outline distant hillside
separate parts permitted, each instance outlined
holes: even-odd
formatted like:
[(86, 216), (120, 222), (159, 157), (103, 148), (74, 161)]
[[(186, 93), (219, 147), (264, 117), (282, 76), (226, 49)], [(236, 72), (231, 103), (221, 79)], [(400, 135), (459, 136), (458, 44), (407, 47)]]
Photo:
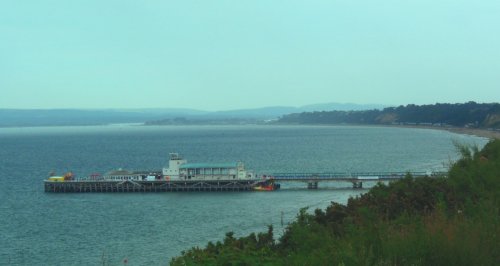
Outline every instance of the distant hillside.
[(7, 109), (0, 109), (0, 127), (33, 126), (59, 126), (82, 125), (95, 125), (119, 123), (143, 123), (151, 125), (222, 124), (237, 124), (260, 123), (266, 120), (274, 120), (286, 114), (310, 111), (353, 110), (367, 110), (373, 108), (383, 108), (379, 105), (366, 105), (327, 103), (323, 104), (308, 105), (301, 107), (279, 106), (250, 109), (246, 109), (222, 111), (215, 111), (211, 112), (191, 109), (175, 108), (124, 109)]
[(361, 110), (382, 109), (386, 106), (381, 105), (371, 104), (367, 105), (346, 103), (325, 103), (321, 104), (306, 105), (298, 107), (284, 106), (277, 106), (249, 109), (222, 111), (215, 112), (206, 114), (205, 116), (216, 117), (225, 117), (223, 118), (232, 117), (251, 118), (274, 119), (287, 114), (302, 112), (323, 111), (331, 111), (335, 110), (346, 111)]
[(371, 110), (378, 109), (382, 110), (383, 108), (388, 107), (383, 105), (377, 104), (365, 104), (343, 103), (323, 103), (321, 104), (317, 104), (307, 105), (297, 108), (300, 109), (302, 113), (303, 112), (324, 111), (350, 111)]
[(134, 109), (130, 110), (114, 109), (94, 109), (88, 110), (70, 109), (0, 109), (0, 127), (25, 126), (58, 126), (81, 125), (94, 125), (118, 123), (141, 123), (148, 120), (158, 119), (168, 117), (173, 117), (191, 115), (199, 115), (205, 113), (201, 111), (186, 109)]
[(411, 104), (406, 106), (384, 108), (383, 110), (347, 111), (332, 111), (296, 113), (283, 116), (278, 121), (278, 123), (298, 124), (394, 124), (423, 125), (468, 127), (487, 128), (500, 128), (500, 104), (496, 103), (485, 103), (481, 104), (472, 102), (461, 104), (445, 104), (423, 105), (420, 106)]
[(251, 124), (262, 123), (268, 120), (276, 120), (281, 116), (293, 113), (313, 111), (350, 110), (367, 110), (377, 108), (381, 109), (385, 106), (379, 105), (367, 105), (343, 103), (326, 103), (324, 104), (317, 104), (298, 107), (284, 106), (277, 106), (249, 109), (230, 110), (224, 111), (208, 112), (198, 115), (172, 117), (168, 117), (158, 120), (151, 120), (146, 122), (147, 125), (184, 125), (207, 124), (211, 125), (216, 124)]

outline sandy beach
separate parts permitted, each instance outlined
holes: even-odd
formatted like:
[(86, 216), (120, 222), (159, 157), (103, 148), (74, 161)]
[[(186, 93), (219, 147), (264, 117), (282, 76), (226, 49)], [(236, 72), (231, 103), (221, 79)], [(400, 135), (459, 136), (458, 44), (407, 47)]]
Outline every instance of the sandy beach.
[(454, 133), (463, 134), (474, 135), (476, 136), (483, 137), (491, 139), (500, 139), (500, 132), (498, 131), (494, 131), (483, 129), (463, 128), (446, 128), (444, 129)]
[(431, 126), (403, 125), (395, 125), (395, 127), (414, 128), (432, 129), (437, 130), (444, 130), (455, 133), (460, 134), (472, 135), (491, 139), (500, 139), (500, 131), (495, 131), (484, 129), (469, 128), (455, 127), (435, 127)]

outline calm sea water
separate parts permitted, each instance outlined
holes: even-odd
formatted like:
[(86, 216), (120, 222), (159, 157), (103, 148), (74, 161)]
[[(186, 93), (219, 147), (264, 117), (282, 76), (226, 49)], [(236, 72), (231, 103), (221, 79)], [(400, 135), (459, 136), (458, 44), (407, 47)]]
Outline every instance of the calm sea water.
[(167, 265), (171, 257), (192, 246), (203, 246), (209, 241), (222, 240), (226, 232), (233, 231), (239, 236), (266, 230), (268, 224), (274, 224), (276, 234), (282, 232), (287, 222), (291, 221), (302, 207), (324, 208), (332, 201), (346, 203), (349, 197), (357, 195), (363, 191), (350, 189), (348, 184), (335, 184), (339, 189), (324, 188), (314, 191), (304, 189), (306, 184), (282, 185), (286, 189), (275, 192), (199, 193), (65, 194), (44, 193), (42, 181), (52, 169), (61, 174), (70, 170), (80, 176), (121, 168), (133, 170), (148, 169), (159, 169), (166, 163), (169, 152), (180, 152), (191, 162), (222, 162), (242, 160), (249, 168), (261, 173), (290, 172), (417, 171), (445, 170), (450, 161), (458, 158), (451, 140), (483, 146), (487, 139), (434, 130), (398, 128), (337, 126), (333, 127), (269, 126), (233, 126), (149, 127), (117, 125), (92, 127), (0, 128), (0, 264), (25, 265), (101, 265), (103, 261), (120, 266), (126, 257), (129, 265)]

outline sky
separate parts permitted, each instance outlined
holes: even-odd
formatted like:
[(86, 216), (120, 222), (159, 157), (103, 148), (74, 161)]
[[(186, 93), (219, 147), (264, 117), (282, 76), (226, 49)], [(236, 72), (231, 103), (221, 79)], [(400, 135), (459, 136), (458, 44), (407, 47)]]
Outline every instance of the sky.
[(500, 102), (500, 1), (496, 0), (336, 0), (314, 1), (275, 0), (181, 1), (155, 0), (140, 1), (120, 0), (32, 0), (0, 0), (0, 108), (191, 108), (211, 111), (276, 106), (296, 106), (328, 102), (395, 105), (467, 102)]

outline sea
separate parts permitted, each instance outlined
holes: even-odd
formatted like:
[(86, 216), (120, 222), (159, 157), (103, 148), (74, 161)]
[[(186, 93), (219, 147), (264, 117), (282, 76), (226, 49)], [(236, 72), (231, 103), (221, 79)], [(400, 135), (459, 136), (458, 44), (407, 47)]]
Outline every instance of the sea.
[(372, 184), (365, 184), (365, 189), (353, 189), (350, 183), (320, 183), (318, 190), (308, 190), (305, 183), (282, 184), (282, 190), (270, 192), (181, 192), (147, 193), (78, 193), (70, 194), (44, 193), (43, 181), (52, 170), (61, 175), (71, 170), (76, 176), (86, 176), (95, 173), (102, 173), (119, 168), (131, 170), (160, 170), (167, 162), (170, 152), (179, 152), (190, 162), (224, 162), (243, 161), (246, 168), (262, 174), (304, 172), (432, 171), (445, 171), (459, 157), (453, 142), (483, 146), (489, 141), (484, 138), (428, 129), (360, 126), (277, 126), (255, 125), (229, 126), (146, 126), (121, 124), (104, 126), (0, 128), (0, 265), (168, 265), (171, 258), (192, 247), (205, 247), (208, 241), (221, 241), (227, 232), (234, 232), (235, 236), (244, 236), (250, 233), (267, 231), (267, 225), (273, 225), (275, 236), (279, 237), (301, 209), (306, 208), (311, 212), (318, 208), (323, 209), (333, 202), (346, 204), (348, 199), (366, 192)]

